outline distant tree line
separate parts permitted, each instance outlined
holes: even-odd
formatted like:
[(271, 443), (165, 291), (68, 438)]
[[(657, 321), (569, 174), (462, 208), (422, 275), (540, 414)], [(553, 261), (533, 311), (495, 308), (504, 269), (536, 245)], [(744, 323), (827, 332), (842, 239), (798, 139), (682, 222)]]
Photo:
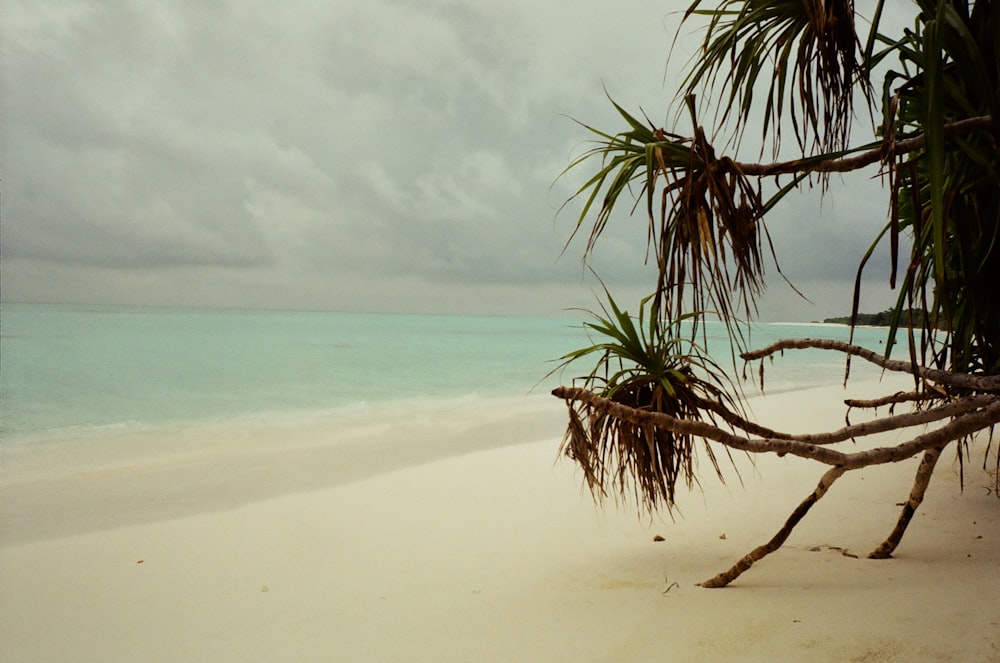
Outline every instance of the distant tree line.
[[(891, 308), (877, 313), (858, 313), (856, 323), (857, 325), (891, 327), (894, 312)], [(922, 310), (910, 309), (903, 312), (900, 318), (900, 327), (911, 327), (909, 326), (922, 327), (924, 324), (924, 314)], [(837, 317), (823, 319), (823, 323), (851, 324), (851, 316)]]

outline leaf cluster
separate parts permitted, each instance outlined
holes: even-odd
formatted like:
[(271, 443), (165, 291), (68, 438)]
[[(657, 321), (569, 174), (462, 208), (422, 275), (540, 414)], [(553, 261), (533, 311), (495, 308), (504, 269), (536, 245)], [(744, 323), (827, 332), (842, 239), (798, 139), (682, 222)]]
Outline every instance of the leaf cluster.
[[(916, 329), (908, 337), (912, 361), (956, 370), (992, 374), (1000, 372), (1000, 308), (996, 303), (995, 284), (1000, 282), (1000, 153), (996, 121), (992, 129), (955, 136), (947, 130), (953, 124), (972, 117), (998, 117), (1000, 101), (1000, 2), (939, 2), (920, 0), (915, 26), (894, 42), (882, 38), (899, 58), (899, 68), (888, 72), (883, 93), (883, 138), (891, 188), (890, 222), (883, 233), (889, 237), (895, 276), (901, 233), (907, 233), (913, 241), (894, 312), (887, 350), (891, 350), (899, 326)], [(902, 139), (917, 135), (924, 136), (925, 149), (897, 155), (894, 148)], [(922, 313), (922, 321), (908, 314), (915, 309)]]
[[(597, 340), (591, 345), (569, 353), (562, 358), (564, 366), (586, 357), (597, 355), (597, 365), (583, 380), (583, 386), (614, 402), (642, 411), (666, 414), (677, 419), (712, 420), (716, 411), (738, 407), (725, 390), (725, 374), (691, 341), (676, 335), (687, 320), (682, 318), (665, 327), (648, 299), (640, 303), (638, 319), (621, 309), (608, 293), (608, 307), (584, 324)], [(595, 499), (600, 501), (610, 493), (619, 496), (631, 495), (641, 511), (653, 512), (663, 505), (669, 512), (674, 508), (676, 487), (681, 481), (690, 489), (696, 481), (697, 457), (695, 436), (659, 426), (627, 421), (604, 413), (587, 411), (587, 405), (571, 405), (569, 426), (563, 444), (563, 452), (577, 462)], [(723, 477), (713, 450), (705, 443), (705, 454), (719, 478)]]
[(761, 140), (762, 146), (771, 140), (775, 154), (780, 143), (783, 120), (787, 109), (798, 146), (805, 155), (807, 151), (831, 152), (845, 149), (849, 141), (855, 88), (860, 81), (861, 93), (868, 97), (867, 71), (858, 62), (860, 43), (855, 33), (854, 0), (788, 0), (766, 1), (724, 0), (712, 9), (703, 9), (704, 0), (696, 0), (686, 11), (684, 22), (697, 15), (708, 20), (701, 52), (684, 82), (687, 89), (720, 88), (716, 102), (722, 124), (733, 118), (741, 135), (752, 115), (758, 83), (766, 86)]
[[(597, 363), (582, 382), (616, 407), (604, 410), (572, 403), (564, 451), (578, 461), (594, 494), (634, 495), (641, 506), (673, 508), (676, 482), (694, 482), (694, 427), (658, 428), (654, 418), (611, 415), (618, 405), (638, 413), (659, 413), (684, 424), (720, 418), (731, 425), (739, 419), (732, 385), (697, 343), (701, 322), (711, 314), (725, 322), (734, 353), (746, 350), (741, 324), (756, 316), (767, 261), (781, 272), (763, 220), (769, 211), (813, 173), (829, 174), (880, 165), (889, 182), (888, 221), (873, 219), (873, 243), (859, 266), (851, 321), (856, 324), (862, 272), (879, 245), (888, 240), (892, 262), (890, 284), (900, 292), (888, 319), (887, 360), (900, 328), (906, 329), (911, 370), (916, 380), (924, 368), (975, 376), (1000, 375), (1000, 166), (1000, 0), (918, 0), (913, 28), (891, 37), (881, 33), (882, 0), (875, 2), (866, 41), (859, 39), (853, 0), (720, 0), (709, 10), (704, 0), (694, 0), (681, 22), (706, 19), (705, 40), (678, 96), (690, 119), (689, 132), (642, 121), (612, 101), (626, 128), (615, 134), (584, 125), (599, 141), (564, 170), (599, 164), (573, 197), (584, 201), (573, 235), (591, 224), (583, 259), (587, 260), (618, 209), (644, 206), (648, 222), (646, 260), (655, 259), (656, 286), (634, 320), (609, 297), (609, 308), (586, 326), (603, 340), (564, 356), (564, 365), (587, 357)], [(737, 145), (763, 103), (762, 154), (769, 139), (777, 155), (784, 127), (789, 121), (803, 158), (775, 164), (745, 164), (718, 153), (698, 117), (696, 92), (716, 103), (716, 131), (735, 123)], [(882, 121), (873, 142), (853, 147), (851, 124), (859, 98), (874, 113), (872, 74), (886, 69), (881, 100)], [(953, 398), (956, 390), (923, 382), (917, 386)], [(913, 245), (908, 260), (900, 255), (907, 236)], [(710, 448), (706, 451), (717, 474), (720, 469)], [(763, 183), (777, 191), (765, 200)], [(791, 181), (781, 187), (778, 176), (791, 174)]]
[(592, 252), (624, 193), (635, 195), (637, 201), (644, 200), (648, 221), (648, 248), (656, 262), (658, 276), (654, 296), (656, 307), (668, 319), (678, 320), (694, 310), (692, 331), (697, 332), (699, 322), (709, 310), (725, 322), (732, 338), (743, 339), (737, 321), (756, 315), (756, 297), (763, 291), (764, 257), (774, 253), (762, 217), (776, 199), (766, 203), (736, 162), (727, 157), (719, 158), (697, 121), (693, 96), (686, 100), (693, 125), (693, 137), (687, 138), (640, 121), (612, 100), (614, 107), (631, 128), (614, 136), (586, 127), (602, 139), (599, 144), (572, 162), (565, 172), (598, 158), (601, 167), (578, 190), (573, 198), (586, 196), (577, 224), (577, 231), (587, 222), (596, 203), (601, 202), (593, 221), (584, 254), (585, 259)]

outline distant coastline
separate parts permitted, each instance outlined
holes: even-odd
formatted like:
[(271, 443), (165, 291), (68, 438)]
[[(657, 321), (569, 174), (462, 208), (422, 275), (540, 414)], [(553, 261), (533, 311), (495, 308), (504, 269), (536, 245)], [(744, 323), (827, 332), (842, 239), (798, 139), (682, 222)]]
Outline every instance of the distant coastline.
[[(859, 313), (856, 318), (855, 325), (862, 326), (890, 327), (892, 323), (894, 312), (891, 308), (877, 313)], [(918, 325), (923, 319), (924, 315), (922, 311), (913, 309), (904, 313), (899, 320), (900, 326), (908, 327), (910, 318)], [(842, 324), (851, 325), (851, 316), (825, 318), (822, 323)]]

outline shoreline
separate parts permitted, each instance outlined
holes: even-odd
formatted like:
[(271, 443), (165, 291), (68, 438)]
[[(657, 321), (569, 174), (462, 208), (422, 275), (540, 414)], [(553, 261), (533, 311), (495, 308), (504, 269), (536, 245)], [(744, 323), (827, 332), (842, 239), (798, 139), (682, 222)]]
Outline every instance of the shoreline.
[[(330, 434), (297, 441), (295, 454), (285, 446), (223, 444), (212, 463), (174, 456), (172, 469), (128, 465), (85, 473), (90, 482), (112, 484), (131, 475), (136, 494), (115, 493), (99, 507), (132, 515), (116, 525), (73, 530), (80, 513), (55, 512), (49, 534), (0, 546), (0, 658), (5, 660), (120, 661), (538, 660), (641, 661), (669, 658), (685, 661), (996, 661), (1000, 656), (1000, 504), (983, 489), (994, 479), (969, 462), (963, 494), (950, 455), (940, 466), (922, 505), (894, 559), (878, 561), (847, 557), (841, 550), (862, 556), (888, 533), (909, 490), (918, 459), (848, 473), (810, 512), (779, 551), (761, 561), (726, 590), (694, 587), (769, 538), (824, 472), (817, 464), (792, 457), (760, 456), (752, 467), (739, 455), (740, 480), (726, 468), (726, 485), (705, 473), (701, 488), (679, 496), (681, 515), (638, 518), (628, 506), (595, 508), (573, 463), (556, 456), (565, 410), (552, 398), (551, 407), (538, 402), (538, 420), (516, 428), (520, 413), (477, 412), (462, 422), (399, 420), (400, 429), (449, 439), (440, 456), (333, 482), (314, 453), (330, 445)], [(831, 407), (831, 398), (867, 396), (874, 385), (847, 391), (832, 386), (753, 401), (755, 419), (793, 431), (841, 426), (844, 409)], [(160, 515), (152, 498), (192, 471), (232, 502), (216, 502), (188, 485), (172, 489), (204, 500), (182, 514)], [(358, 438), (360, 450), (385, 436), (385, 422)], [(45, 489), (72, 486), (71, 474), (57, 473)], [(281, 490), (261, 500), (264, 477)], [(310, 471), (326, 482), (309, 486)], [(66, 505), (82, 493), (68, 490)], [(150, 492), (150, 505), (135, 498)]]
[(332, 412), (328, 415), (292, 417), (275, 422), (248, 419), (88, 434), (84, 441), (57, 439), (40, 444), (11, 445), (2, 450), (3, 478), (0, 493), (4, 506), (0, 527), (0, 548), (11, 544), (236, 508), (253, 502), (350, 483), (395, 470), (489, 449), (561, 436), (565, 408), (551, 396), (504, 396), (495, 398), (466, 397), (423, 402), (412, 400)]
[[(319, 413), (298, 413), (272, 421), (257, 417), (118, 430), (90, 429), (82, 437), (58, 436), (40, 443), (6, 444), (0, 449), (2, 464), (0, 546), (230, 509), (285, 495), (328, 488), (443, 459), (534, 441), (553, 440), (553, 461), (566, 424), (565, 404), (548, 394), (508, 395), (394, 401)], [(844, 397), (867, 397), (907, 386), (907, 377), (892, 375), (881, 381), (859, 379), (845, 390), (833, 385), (797, 389), (747, 393), (747, 411), (760, 423), (795, 433), (841, 427), (843, 408), (835, 405)], [(825, 400), (826, 417), (786, 417), (781, 404), (801, 393)]]

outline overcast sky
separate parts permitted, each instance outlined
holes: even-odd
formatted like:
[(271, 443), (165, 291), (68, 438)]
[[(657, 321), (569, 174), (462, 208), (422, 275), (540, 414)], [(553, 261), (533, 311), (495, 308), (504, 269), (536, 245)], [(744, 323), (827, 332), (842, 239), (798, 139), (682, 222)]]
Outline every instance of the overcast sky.
[[(593, 306), (592, 281), (581, 267), (579, 241), (560, 256), (576, 216), (556, 212), (582, 174), (556, 182), (565, 165), (587, 148), (588, 134), (568, 116), (610, 131), (623, 129), (603, 91), (635, 113), (641, 106), (658, 125), (667, 121), (679, 69), (691, 52), (691, 40), (682, 40), (665, 70), (683, 2), (641, 0), (616, 4), (595, 0), (421, 0), (172, 0), (156, 3), (121, 0), (2, 0), (2, 151), (2, 292), (3, 300), (498, 314), (555, 314), (570, 306)], [(885, 217), (885, 195), (863, 176), (837, 181), (823, 204), (814, 192), (794, 197), (767, 220), (785, 272), (815, 303), (801, 301), (773, 272), (761, 315), (770, 320), (809, 320), (848, 312), (856, 263)], [(653, 287), (643, 267), (645, 218), (622, 213), (605, 236), (596, 267), (621, 300), (634, 301)], [(875, 263), (864, 304), (869, 310), (888, 307), (887, 265)]]

